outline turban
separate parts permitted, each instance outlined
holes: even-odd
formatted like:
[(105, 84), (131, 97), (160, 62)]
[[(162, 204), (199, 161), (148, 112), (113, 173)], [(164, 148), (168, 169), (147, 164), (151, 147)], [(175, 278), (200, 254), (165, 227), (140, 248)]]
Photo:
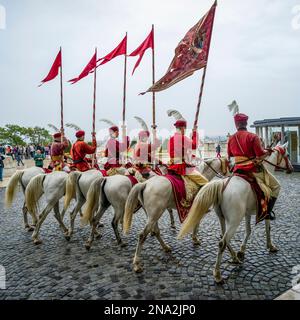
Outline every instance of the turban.
[(176, 128), (180, 128), (185, 127), (186, 129), (187, 123), (185, 120), (177, 120), (174, 125)]
[(243, 123), (247, 123), (248, 119), (248, 116), (244, 114), (240, 113), (239, 113), (234, 116), (234, 120), (236, 125)]
[(80, 130), (76, 132), (76, 137), (79, 138), (84, 136), (85, 134), (86, 133), (82, 130)]
[(150, 132), (145, 130), (144, 131), (140, 131), (139, 134), (139, 138), (143, 138), (148, 137), (150, 136)]
[(117, 126), (113, 126), (109, 128), (110, 131), (117, 132), (119, 131), (119, 128)]
[(54, 134), (53, 137), (54, 139), (58, 139), (62, 137), (60, 136), (62, 136), (60, 132), (58, 132)]

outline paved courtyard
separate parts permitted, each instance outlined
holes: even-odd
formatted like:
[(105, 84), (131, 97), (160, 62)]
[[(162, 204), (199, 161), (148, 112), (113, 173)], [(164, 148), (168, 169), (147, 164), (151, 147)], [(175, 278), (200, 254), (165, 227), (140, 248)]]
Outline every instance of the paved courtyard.
[[(137, 235), (146, 222), (145, 215), (141, 210), (134, 217), (134, 222), (130, 234), (125, 238), (129, 246), (121, 249), (116, 245), (114, 236), (110, 223), (113, 211), (108, 211), (103, 219), (104, 226), (101, 230), (104, 236), (95, 242), (90, 252), (86, 251), (84, 244), (89, 232), (89, 228), (80, 228), (78, 219), (76, 225), (76, 231), (71, 241), (67, 242), (64, 238), (53, 215), (49, 215), (41, 230), (42, 246), (33, 245), (30, 233), (24, 231), (21, 207), (23, 200), (23, 194), (19, 192), (12, 208), (8, 210), (4, 208), (4, 189), (0, 189), (0, 264), (6, 268), (6, 290), (0, 290), (0, 299), (273, 299), (292, 287), (293, 267), (300, 265), (300, 173), (288, 175), (279, 172), (278, 176), (283, 190), (276, 206), (277, 218), (272, 224), (272, 235), (274, 244), (281, 250), (275, 254), (269, 254), (266, 248), (264, 223), (254, 227), (243, 266), (231, 266), (229, 255), (225, 254), (222, 266), (225, 283), (222, 287), (215, 284), (211, 273), (215, 262), (220, 231), (218, 222), (213, 212), (206, 216), (200, 229), (201, 247), (194, 247), (189, 237), (181, 241), (176, 240), (179, 224), (176, 216), (177, 231), (170, 229), (169, 214), (165, 214), (160, 222), (160, 226), (163, 237), (173, 250), (171, 254), (164, 253), (155, 238), (149, 237), (145, 243), (142, 255), (145, 271), (141, 274), (135, 274), (132, 270), (132, 261), (137, 241)], [(244, 226), (242, 226), (233, 241), (234, 248), (238, 249), (243, 236)], [(66, 216), (66, 223), (70, 222)]]

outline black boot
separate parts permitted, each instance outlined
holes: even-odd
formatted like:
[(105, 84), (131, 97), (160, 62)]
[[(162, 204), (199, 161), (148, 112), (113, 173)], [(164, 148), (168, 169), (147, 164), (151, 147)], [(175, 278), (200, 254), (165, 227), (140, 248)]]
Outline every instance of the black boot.
[(273, 197), (271, 197), (268, 204), (268, 211), (266, 219), (270, 220), (274, 220), (276, 219), (275, 214), (273, 210), (274, 206), (276, 202), (277, 198)]

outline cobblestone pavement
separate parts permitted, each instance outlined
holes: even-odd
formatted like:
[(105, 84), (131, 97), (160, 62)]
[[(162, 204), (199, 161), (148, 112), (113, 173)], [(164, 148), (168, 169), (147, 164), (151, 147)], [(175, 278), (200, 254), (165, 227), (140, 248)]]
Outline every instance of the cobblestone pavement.
[[(41, 237), (44, 242), (41, 246), (34, 246), (31, 240), (31, 234), (23, 230), (21, 209), (23, 196), (20, 192), (13, 207), (8, 210), (4, 209), (4, 189), (0, 190), (0, 264), (6, 268), (6, 290), (0, 290), (0, 299), (273, 299), (292, 287), (292, 268), (300, 263), (300, 211), (299, 206), (300, 184), (300, 174), (286, 175), (279, 172), (278, 176), (282, 184), (283, 190), (276, 206), (277, 218), (272, 224), (272, 234), (274, 242), (280, 250), (275, 254), (269, 254), (266, 249), (264, 223), (254, 227), (243, 266), (236, 266), (229, 264), (229, 254), (225, 254), (222, 266), (222, 270), (226, 283), (222, 286), (215, 285), (212, 273), (213, 266), (215, 262), (220, 231), (218, 222), (213, 212), (206, 217), (201, 227), (200, 235), (202, 243), (200, 247), (194, 247), (189, 237), (181, 241), (175, 240), (180, 225), (176, 217), (177, 231), (169, 229), (169, 218), (167, 212), (160, 222), (161, 234), (174, 251), (170, 254), (163, 253), (155, 237), (148, 237), (142, 255), (145, 271), (141, 274), (135, 274), (132, 270), (132, 261), (137, 241), (137, 235), (145, 223), (145, 214), (141, 211), (136, 214), (130, 235), (125, 238), (128, 244), (128, 248), (119, 248), (116, 244), (110, 222), (112, 215), (111, 209), (104, 217), (103, 237), (95, 242), (90, 252), (86, 251), (84, 244), (89, 232), (89, 227), (81, 229), (77, 220), (75, 235), (69, 243), (65, 240), (52, 214), (48, 216), (41, 230)], [(233, 241), (234, 248), (238, 249), (243, 235), (244, 226), (242, 226)]]

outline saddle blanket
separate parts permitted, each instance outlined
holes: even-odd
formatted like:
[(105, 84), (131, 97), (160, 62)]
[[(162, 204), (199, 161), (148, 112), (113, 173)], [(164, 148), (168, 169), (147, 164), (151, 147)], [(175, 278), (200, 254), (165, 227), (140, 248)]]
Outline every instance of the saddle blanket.
[(187, 201), (187, 197), (185, 183), (182, 177), (177, 175), (170, 174), (163, 176), (166, 177), (171, 183), (174, 197), (179, 217), (181, 223), (183, 223), (187, 216), (190, 210), (193, 203), (193, 201)]

